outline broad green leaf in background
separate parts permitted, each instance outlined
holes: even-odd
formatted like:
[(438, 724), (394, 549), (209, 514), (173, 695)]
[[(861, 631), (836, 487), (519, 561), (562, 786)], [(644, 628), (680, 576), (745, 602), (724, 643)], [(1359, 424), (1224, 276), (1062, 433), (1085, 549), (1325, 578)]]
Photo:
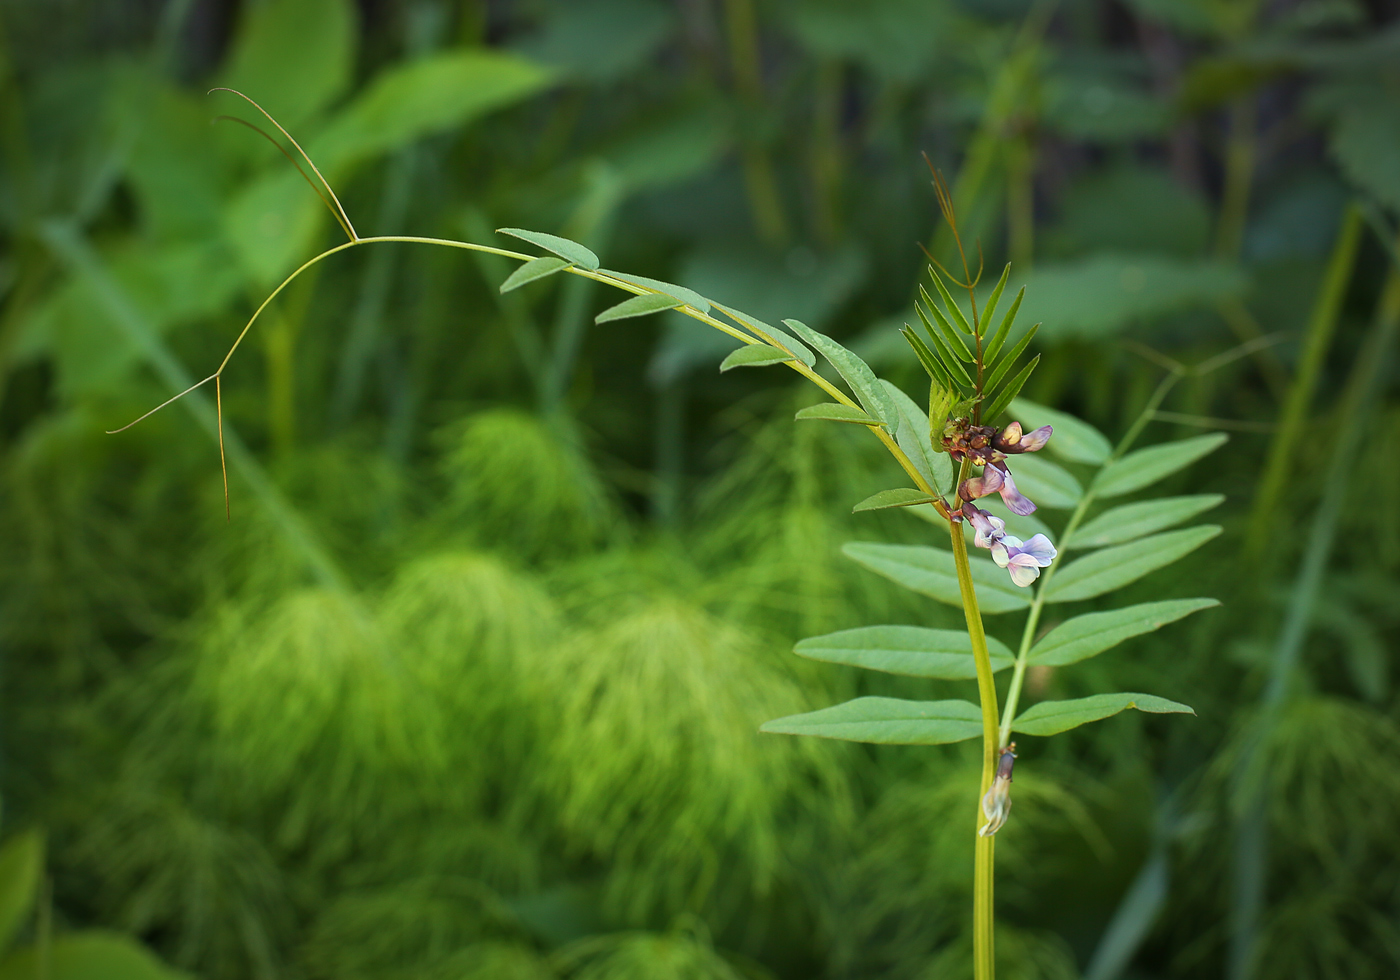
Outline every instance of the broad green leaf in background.
[[(40, 958), (40, 951), (32, 946), (26, 947), (0, 962), (0, 980), (31, 980), (42, 976), (49, 980), (186, 980), (187, 975), (164, 964), (139, 943), (125, 935), (102, 931), (85, 931), (56, 937)], [(46, 969), (41, 972), (41, 962)]]
[(1028, 655), (1028, 663), (1049, 666), (1062, 666), (1081, 661), (1113, 647), (1127, 638), (1152, 631), (1202, 609), (1218, 606), (1219, 602), (1213, 599), (1186, 599), (1146, 603), (1110, 611), (1079, 616), (1062, 623), (1035, 644)]
[(866, 498), (853, 507), (853, 513), (933, 503), (937, 498), (914, 488), (897, 488), (878, 492)]
[(1183, 260), (1147, 254), (1141, 255), (1100, 255), (1059, 265), (1040, 265), (1027, 277), (1027, 315), (1047, 325), (1047, 338), (1056, 340), (1106, 337), (1133, 322), (1195, 307), (1206, 307), (1243, 294), (1249, 281), (1239, 268), (1213, 260)]
[(1103, 464), (1112, 453), (1112, 447), (1107, 438), (1094, 427), (1071, 415), (1018, 397), (1010, 405), (1011, 418), (1021, 422), (1026, 432), (1047, 424), (1053, 427), (1052, 436), (1044, 450), (1068, 461), (1097, 465)]
[(880, 421), (871, 417), (857, 407), (838, 403), (821, 403), (801, 409), (794, 415), (797, 420), (824, 420), (869, 425), (878, 425)]
[(1217, 493), (1163, 498), (1132, 503), (1108, 510), (1082, 526), (1065, 545), (1068, 549), (1088, 549), (1123, 543), (1176, 525), (1220, 504), (1225, 498)]
[(710, 301), (693, 290), (670, 283), (632, 274), (603, 269), (597, 270), (615, 278), (634, 283), (673, 296), (682, 303), (693, 307), (702, 312), (708, 313), (711, 307)]
[(1331, 152), (1349, 179), (1392, 209), (1400, 209), (1400, 120), (1395, 111), (1394, 90), (1367, 84), (1342, 84), (1328, 101), (1338, 104), (1331, 140)]
[(31, 830), (13, 836), (0, 847), (0, 951), (7, 949), (33, 906), (43, 867), (44, 844), (42, 836), (36, 831)]
[(514, 270), (500, 286), (499, 291), (503, 294), (529, 283), (553, 274), (569, 266), (569, 262), (557, 256), (542, 256), (524, 263)]
[(1127, 544), (1101, 550), (1075, 560), (1060, 569), (1048, 588), (1045, 599), (1050, 602), (1074, 601), (1091, 598), (1127, 584), (1186, 555), (1220, 533), (1220, 526), (1204, 525), (1155, 535)]
[(682, 304), (678, 299), (665, 294), (647, 293), (634, 296), (603, 311), (595, 317), (595, 323), (599, 324), (619, 319), (642, 316), (675, 308)]
[(792, 360), (792, 354), (764, 344), (759, 343), (740, 347), (725, 357), (719, 368), (721, 374), (735, 367), (748, 366), (765, 366)]
[(949, 488), (953, 481), (952, 463), (948, 454), (935, 452), (932, 443), (928, 417), (908, 395), (890, 382), (881, 380), (899, 415), (899, 425), (896, 435), (896, 442), (934, 490), (943, 490)]
[(542, 26), (516, 42), (515, 48), (521, 53), (559, 70), (561, 74), (596, 83), (611, 81), (637, 69), (649, 59), (672, 32), (677, 18), (673, 9), (645, 0), (593, 0), (587, 3), (568, 3), (547, 5), (540, 10)]
[(1012, 724), (1013, 731), (1034, 736), (1049, 736), (1075, 728), (1087, 723), (1109, 717), (1129, 708), (1151, 713), (1195, 713), (1190, 707), (1161, 697), (1137, 693), (1111, 693), (1070, 700), (1040, 702), (1021, 714)]
[(892, 434), (897, 434), (899, 427), (899, 413), (892, 398), (867, 364), (860, 358), (832, 339), (794, 319), (785, 319), (781, 321), (802, 339), (822, 354), (836, 369), (851, 387), (867, 413), (879, 419)]
[(1110, 497), (1125, 494), (1144, 488), (1187, 466), (1223, 445), (1229, 437), (1222, 433), (1212, 433), (1174, 442), (1164, 443), (1135, 451), (1111, 463), (1100, 471), (1092, 486), (1098, 497)]
[[(955, 606), (961, 606), (961, 596), (951, 552), (926, 546), (912, 546), (850, 541), (842, 547), (843, 553), (865, 567), (907, 588)], [(982, 612), (992, 614), (1023, 609), (1029, 604), (1026, 592), (1013, 584), (1005, 571), (988, 558), (972, 557), (969, 564)]]
[(832, 707), (770, 721), (761, 726), (760, 731), (767, 733), (806, 735), (834, 739), (880, 744), (927, 745), (952, 743), (974, 738), (981, 734), (981, 712), (975, 704), (961, 700), (922, 702), (882, 697), (863, 697)]
[(1028, 453), (1008, 458), (1008, 466), (1020, 491), (1040, 505), (1052, 509), (1072, 509), (1079, 501), (1084, 493), (1077, 480), (1068, 471), (1050, 461)]
[[(963, 631), (896, 625), (884, 625), (850, 629), (805, 639), (795, 645), (794, 652), (810, 659), (843, 664), (905, 676), (959, 680), (972, 679), (977, 675), (969, 635)], [(1004, 643), (989, 636), (987, 640), (993, 670), (998, 671), (1011, 666), (1015, 659)]]
[(355, 58), (358, 13), (352, 0), (266, 0), (240, 6), (240, 21), (228, 65), (218, 84), (241, 91), (257, 102), (295, 136), (299, 127), (343, 92), (351, 81)]
[(596, 254), (584, 246), (569, 239), (551, 234), (518, 228), (498, 228), (497, 233), (511, 236), (531, 243), (547, 250), (564, 259), (568, 263), (592, 271), (598, 271), (599, 260)]
[[(485, 50), (470, 50), (426, 57), (382, 71), (350, 105), (330, 119), (318, 136), (299, 140), (333, 186), (356, 164), (434, 132), (461, 126), (493, 110), (513, 104), (541, 91), (551, 80), (546, 69), (518, 57)], [(277, 154), (266, 176), (254, 182), (230, 202), (224, 214), (224, 227), (244, 267), (261, 283), (277, 282), (306, 257), (326, 219), (325, 207), (293, 167)], [(596, 268), (597, 263), (570, 259), (583, 267)]]

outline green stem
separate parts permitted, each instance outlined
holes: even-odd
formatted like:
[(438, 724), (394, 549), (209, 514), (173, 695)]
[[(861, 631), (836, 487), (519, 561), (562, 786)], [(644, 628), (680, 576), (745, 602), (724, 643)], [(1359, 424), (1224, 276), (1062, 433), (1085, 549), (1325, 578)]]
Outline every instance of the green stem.
[[(979, 802), (993, 781), (997, 760), (998, 715), (997, 696), (987, 643), (975, 590), (962, 525), (949, 521), (951, 543), (966, 621), (973, 651), (983, 723), (983, 758), (976, 827), (979, 831), (986, 821)], [(974, 878), (974, 960), (976, 980), (991, 980), (994, 976), (994, 907), (993, 903), (994, 867), (994, 837), (978, 834), (976, 840)], [(970, 469), (970, 461), (964, 458), (958, 480), (959, 484), (966, 478)]]
[[(1003, 749), (1009, 744), (1012, 724), (1016, 714), (1028, 664), (1028, 655), (1037, 632), (1050, 584), (1059, 565), (1053, 563), (1042, 575), (1023, 630), (999, 730), (998, 747)], [(1143, 409), (1103, 465), (1106, 466), (1123, 455), (1131, 446), (1146, 425), (1155, 415), (1157, 409), (1171, 389), (1182, 377), (1182, 371), (1173, 371), (1163, 379)], [(1059, 550), (1066, 550), (1096, 497), (1092, 483), (1080, 500), (1060, 536)]]

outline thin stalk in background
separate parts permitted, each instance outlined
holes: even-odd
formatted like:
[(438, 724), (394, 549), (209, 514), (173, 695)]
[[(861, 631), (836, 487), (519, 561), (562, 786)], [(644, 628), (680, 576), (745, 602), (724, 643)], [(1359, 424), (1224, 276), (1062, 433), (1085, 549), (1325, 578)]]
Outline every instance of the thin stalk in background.
[(1242, 754), (1237, 773), (1242, 785), (1251, 788), (1239, 811), (1234, 865), (1230, 944), (1227, 975), (1230, 980), (1252, 980), (1257, 963), (1260, 924), (1267, 889), (1268, 867), (1267, 800), (1264, 781), (1256, 777), (1271, 732), (1284, 708), (1335, 541), (1339, 519), (1353, 485), (1344, 476), (1361, 448), (1363, 435), (1368, 432), (1367, 413), (1378, 392), (1381, 372), (1400, 326), (1400, 267), (1393, 266), (1384, 284), (1370, 331), (1354, 363), (1331, 428), (1335, 438), (1327, 467), (1322, 500), (1315, 510), (1302, 561), (1289, 596), (1284, 622), (1276, 641), (1253, 735)]
[(1272, 441), (1250, 515), (1245, 544), (1246, 554), (1258, 556), (1269, 539), (1273, 517), (1288, 480), (1324, 361), (1334, 333), (1354, 266), (1360, 238), (1362, 219), (1360, 209), (1353, 204), (1346, 209), (1306, 331), (1303, 350), (1279, 420), (1279, 427)]

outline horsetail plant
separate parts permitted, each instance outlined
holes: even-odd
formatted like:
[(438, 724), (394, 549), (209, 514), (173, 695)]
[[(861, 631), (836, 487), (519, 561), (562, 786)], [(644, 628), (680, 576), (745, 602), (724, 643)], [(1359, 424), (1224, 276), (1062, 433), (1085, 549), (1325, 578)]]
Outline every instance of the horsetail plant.
[[(1049, 736), (1134, 708), (1152, 713), (1191, 712), (1189, 706), (1145, 693), (1105, 693), (1073, 700), (1043, 701), (1019, 711), (1027, 668), (1068, 666), (1217, 603), (1211, 599), (1166, 600), (1074, 616), (1039, 635), (1045, 606), (1097, 598), (1183, 557), (1220, 532), (1214, 525), (1167, 530), (1222, 502), (1217, 494), (1132, 501), (1088, 517), (1097, 501), (1135, 493), (1186, 467), (1223, 444), (1224, 436), (1207, 435), (1128, 452), (1182, 370), (1166, 378), (1116, 448), (1096, 429), (1071, 416), (1018, 397), (1040, 358), (1022, 362), (1039, 324), (1011, 340), (1024, 286), (991, 329), (1011, 274), (1008, 264), (979, 312), (976, 287), (982, 270), (972, 276), (946, 185), (935, 170), (934, 190), (963, 268), (960, 282), (933, 260), (928, 272), (938, 300), (921, 287), (915, 309), (924, 333), (906, 325), (902, 331), (930, 379), (928, 409), (876, 374), (864, 360), (831, 338), (792, 318), (779, 328), (678, 285), (602, 268), (596, 253), (569, 238), (518, 228), (497, 229), (548, 254), (533, 255), (480, 243), (413, 236), (360, 237), (335, 192), (299, 144), (256, 101), (229, 89), (263, 114), (295, 150), (285, 152), (330, 211), (348, 240), (311, 257), (282, 281), (254, 311), (216, 371), (116, 432), (122, 431), (211, 380), (215, 385), (226, 510), (229, 490), (222, 432), (221, 381), (234, 353), (268, 305), (304, 272), (333, 255), (364, 245), (395, 242), (439, 245), (494, 254), (522, 263), (499, 285), (502, 294), (563, 272), (604, 283), (633, 295), (595, 316), (598, 324), (673, 310), (721, 331), (741, 344), (721, 362), (720, 370), (782, 364), (812, 382), (833, 400), (799, 410), (796, 418), (861, 425), (881, 442), (914, 485), (880, 492), (855, 505), (855, 512), (916, 507), (948, 530), (949, 548), (853, 541), (842, 550), (857, 563), (917, 593), (963, 609), (966, 632), (899, 625), (868, 626), (801, 640), (794, 651), (808, 658), (912, 677), (977, 682), (978, 700), (913, 701), (875, 696), (768, 722), (760, 730), (880, 744), (935, 745), (982, 737), (982, 774), (975, 822), (973, 941), (976, 980), (993, 978), (993, 865), (995, 836), (1008, 820), (1016, 746), (1010, 735)], [(983, 615), (1027, 612), (1016, 652), (984, 630)], [(1072, 512), (1057, 535), (1032, 516), (1039, 507)], [(999, 706), (995, 672), (1012, 668), (1002, 710)], [(849, 392), (817, 371), (818, 353), (847, 385)], [(1037, 455), (1042, 449), (1082, 472), (1087, 487), (1070, 470)], [(991, 559), (969, 556), (969, 531), (974, 547), (989, 551)], [(947, 283), (968, 294), (966, 313)], [(984, 508), (994, 494), (1005, 517)], [(1088, 552), (1066, 563), (1061, 552)]]

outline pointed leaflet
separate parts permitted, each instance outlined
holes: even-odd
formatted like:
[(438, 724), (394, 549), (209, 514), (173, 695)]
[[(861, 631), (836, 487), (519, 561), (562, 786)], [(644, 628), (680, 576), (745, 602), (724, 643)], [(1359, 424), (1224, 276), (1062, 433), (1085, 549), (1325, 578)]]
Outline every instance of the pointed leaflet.
[[(882, 625), (845, 630), (805, 639), (796, 644), (794, 652), (810, 659), (859, 667), (903, 676), (957, 680), (974, 679), (977, 673), (969, 635), (962, 631), (895, 625)], [(991, 636), (987, 640), (993, 671), (999, 671), (1012, 665), (1015, 659), (1005, 645)]]
[(988, 299), (981, 316), (981, 333), (985, 335), (988, 326), (993, 318), (1009, 276), (1011, 266), (1009, 262), (1005, 267), (1001, 276)]
[(940, 331), (933, 326), (921, 308), (916, 303), (916, 310), (937, 353), (938, 359), (954, 383), (961, 383), (969, 387), (974, 386), (971, 378), (958, 357), (953, 354), (944, 340), (940, 336)]
[[(921, 287), (920, 294), (927, 308), (937, 322), (940, 333), (952, 352), (965, 362), (970, 363), (975, 362), (975, 356), (946, 316), (937, 307)], [(921, 312), (921, 319), (928, 325), (927, 315), (922, 315), (923, 306), (916, 302), (916, 311)]]
[(1163, 498), (1127, 504), (1102, 513), (1079, 529), (1064, 546), (1070, 549), (1088, 549), (1124, 543), (1173, 526), (1220, 504), (1226, 498), (1218, 493)]
[(1222, 433), (1213, 433), (1141, 449), (1111, 463), (1101, 471), (1093, 484), (1094, 490), (1099, 497), (1109, 497), (1128, 493), (1145, 487), (1187, 466), (1223, 445), (1229, 437)]
[(499, 288), (502, 294), (506, 293), (535, 280), (551, 275), (560, 270), (568, 267), (570, 263), (556, 256), (542, 256), (526, 262), (512, 272)]
[(977, 706), (962, 700), (920, 702), (881, 697), (863, 697), (832, 707), (770, 721), (761, 726), (760, 732), (805, 735), (834, 739), (881, 744), (930, 745), (956, 742), (974, 738), (981, 734), (981, 713)]
[[(995, 388), (1000, 381), (1011, 369), (1019, 357), (1024, 351), (1038, 331), (1040, 324), (1038, 323), (1033, 325), (1000, 362), (992, 372), (985, 382), (983, 390), (989, 392)], [(990, 364), (990, 360), (986, 359), (985, 363)]]
[(1096, 551), (1061, 568), (1048, 587), (1046, 601), (1053, 602), (1074, 601), (1091, 598), (1127, 584), (1186, 555), (1220, 533), (1220, 526), (1208, 525), (1157, 534), (1128, 544)]
[(888, 393), (867, 364), (860, 358), (830, 338), (793, 319), (783, 319), (783, 323), (795, 332), (798, 336), (820, 352), (838, 371), (855, 393), (868, 414), (878, 418), (892, 434), (897, 433), (899, 426), (898, 411)]
[(1036, 456), (1026, 454), (1009, 458), (1008, 465), (1020, 491), (1041, 506), (1053, 509), (1072, 509), (1082, 497), (1082, 488), (1071, 474), (1054, 463)]
[[(947, 551), (925, 546), (892, 545), (868, 542), (850, 542), (842, 546), (843, 553), (865, 567), (907, 588), (951, 605), (961, 607), (962, 601), (952, 554)], [(1028, 606), (1026, 592), (1013, 584), (1004, 570), (997, 567), (990, 559), (972, 557), (970, 565), (982, 612), (988, 614), (1013, 611)]]
[[(984, 420), (990, 420), (995, 419), (1001, 415), (1020, 391), (1038, 364), (1041, 356), (1037, 354), (1023, 369), (992, 397), (991, 403), (984, 412)], [(1010, 359), (1003, 363), (1012, 363)]]
[(944, 387), (951, 387), (953, 383), (951, 378), (936, 356), (918, 334), (906, 323), (901, 329), (901, 333), (915, 352), (921, 364), (934, 382)]
[(598, 272), (669, 295), (681, 301), (682, 304), (690, 305), (700, 311), (708, 313), (711, 307), (710, 302), (704, 297), (692, 290), (666, 282), (632, 274), (599, 268)]
[(866, 498), (852, 508), (853, 513), (934, 503), (938, 498), (912, 488), (897, 488), (878, 492)]
[(1063, 666), (1081, 661), (1109, 649), (1128, 638), (1153, 631), (1197, 611), (1220, 605), (1215, 599), (1184, 599), (1140, 604), (1107, 612), (1087, 614), (1070, 619), (1051, 630), (1029, 651), (1028, 663), (1049, 666)]
[(899, 428), (896, 435), (897, 444), (935, 491), (950, 487), (953, 481), (952, 461), (947, 454), (935, 452), (931, 439), (929, 418), (908, 395), (889, 381), (881, 381), (899, 413)]
[(1053, 428), (1053, 435), (1045, 450), (1065, 460), (1102, 466), (1112, 454), (1112, 447), (1107, 438), (1094, 427), (1073, 416), (1018, 397), (1010, 405), (1012, 417), (1021, 422), (1027, 432), (1049, 423)]
[(597, 255), (583, 245), (565, 238), (545, 233), (516, 228), (499, 228), (497, 232), (515, 237), (536, 245), (561, 257), (570, 262), (590, 271), (598, 271), (599, 261)]
[(783, 331), (747, 314), (717, 302), (712, 302), (713, 306), (723, 312), (737, 324), (746, 329), (760, 340), (773, 346), (790, 350), (809, 368), (814, 367), (816, 362), (815, 355), (806, 346)]
[(828, 402), (806, 407), (798, 411), (795, 415), (796, 420), (824, 420), (869, 425), (880, 425), (879, 421), (867, 415), (858, 408), (839, 403)]
[(1071, 700), (1041, 702), (1020, 715), (1013, 723), (1012, 731), (1035, 736), (1054, 735), (1119, 713), (1130, 708), (1152, 713), (1196, 713), (1189, 706), (1151, 695), (1136, 693), (1112, 693)]
[(722, 373), (739, 366), (765, 366), (795, 359), (791, 353), (760, 343), (740, 347), (729, 354), (722, 362), (719, 369)]
[(1025, 288), (1023, 285), (1018, 292), (1011, 306), (1008, 310), (998, 330), (984, 350), (984, 364), (993, 364), (1007, 337), (1024, 297)]
[(597, 324), (625, 318), (637, 317), (675, 308), (682, 303), (675, 298), (662, 293), (647, 293), (634, 296), (598, 314), (594, 319)]
[[(959, 328), (965, 333), (971, 335), (973, 332), (970, 324), (942, 282), (936, 270), (931, 267), (930, 272), (931, 277), (947, 308), (950, 316), (956, 320)], [(924, 292), (925, 298), (927, 298), (926, 292)]]

